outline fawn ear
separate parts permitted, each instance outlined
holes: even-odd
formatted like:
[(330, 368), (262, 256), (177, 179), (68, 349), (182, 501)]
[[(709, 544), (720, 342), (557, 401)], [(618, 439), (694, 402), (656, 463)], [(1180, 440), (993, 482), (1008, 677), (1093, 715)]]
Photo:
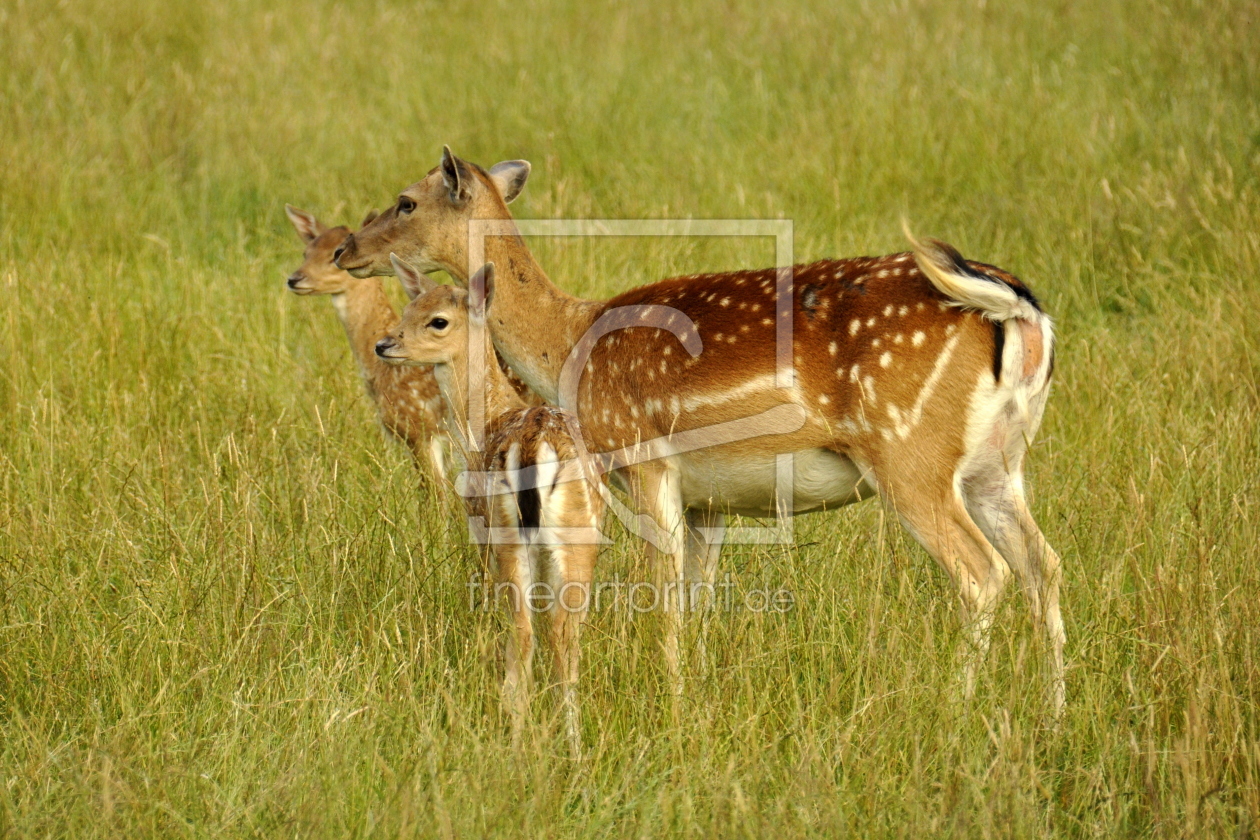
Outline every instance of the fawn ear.
[(311, 214), (285, 203), (285, 212), (291, 222), (304, 242), (310, 243), (327, 229)]
[(483, 317), (488, 311), (492, 301), (495, 287), (495, 268), (493, 262), (487, 262), (470, 278), (468, 286), (474, 306), (478, 296), (478, 290), (482, 290), (480, 296), (482, 301), (481, 310)]
[(490, 169), (488, 174), (500, 193), (505, 203), (511, 203), (521, 192), (531, 171), (531, 166), (528, 161), (522, 160), (501, 161)]
[(361, 229), (371, 223), (379, 214), (377, 210), (374, 208), (368, 211), (360, 225), (360, 229)]
[(461, 176), (461, 170), (465, 168), (463, 163), (451, 153), (449, 147), (444, 145), (441, 166), (442, 176), (450, 198), (451, 202), (457, 206), (462, 206), (470, 196), (469, 185), (466, 179)]
[(419, 271), (413, 266), (400, 258), (396, 254), (390, 253), (390, 259), (394, 270), (409, 298), (413, 299), (432, 290), (437, 287), (437, 283)]

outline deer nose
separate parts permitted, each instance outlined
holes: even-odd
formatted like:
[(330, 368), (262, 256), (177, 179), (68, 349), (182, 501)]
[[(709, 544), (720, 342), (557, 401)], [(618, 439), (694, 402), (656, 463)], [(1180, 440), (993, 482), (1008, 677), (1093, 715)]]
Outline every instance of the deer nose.
[(375, 351), (378, 356), (387, 359), (386, 352), (395, 345), (394, 339), (387, 337), (377, 342), (375, 346)]
[(299, 272), (291, 275), (287, 278), (287, 284), (290, 289), (296, 289), (301, 281), (305, 279), (303, 274)]

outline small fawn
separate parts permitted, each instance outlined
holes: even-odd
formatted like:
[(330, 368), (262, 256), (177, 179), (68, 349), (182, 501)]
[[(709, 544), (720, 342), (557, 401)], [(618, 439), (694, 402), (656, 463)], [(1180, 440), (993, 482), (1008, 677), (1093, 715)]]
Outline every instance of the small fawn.
[[(359, 279), (336, 267), (333, 261), (333, 253), (352, 232), (345, 226), (328, 228), (311, 214), (286, 204), (284, 210), (306, 246), (302, 266), (287, 278), (287, 287), (298, 295), (329, 295), (345, 330), (353, 353), (358, 363), (369, 395), (375, 403), (381, 423), (388, 432), (408, 446), (417, 465), (427, 464), (433, 479), (440, 485), (446, 478), (445, 435), (441, 434), (442, 408), (438, 384), (431, 370), (395, 367), (380, 360), (373, 350), (378, 339), (397, 326), (399, 318), (378, 277)], [(371, 212), (364, 221), (365, 226), (376, 216)]]
[[(504, 700), (512, 722), (513, 740), (517, 742), (527, 713), (534, 643), (533, 613), (550, 612), (551, 628), (549, 638), (571, 754), (580, 756), (579, 714), (576, 693), (580, 653), (579, 632), (589, 606), (606, 490), (593, 463), (575, 444), (569, 430), (577, 418), (553, 406), (527, 406), (499, 365), (483, 315), (470, 308), (468, 290), (438, 284), (407, 264), (394, 258), (395, 272), (412, 298), (395, 330), (375, 344), (377, 356), (393, 364), (434, 366), (453, 440), (463, 451), (470, 474), (486, 482), (465, 495), (470, 515), (483, 517), (488, 528), (496, 596), (505, 595), (513, 627), (505, 646)], [(470, 365), (484, 365), (485, 444), (477, 451), (469, 421)], [(485, 287), (485, 308), (490, 308), (494, 286), (494, 264), (485, 264), (473, 279), (473, 288)]]

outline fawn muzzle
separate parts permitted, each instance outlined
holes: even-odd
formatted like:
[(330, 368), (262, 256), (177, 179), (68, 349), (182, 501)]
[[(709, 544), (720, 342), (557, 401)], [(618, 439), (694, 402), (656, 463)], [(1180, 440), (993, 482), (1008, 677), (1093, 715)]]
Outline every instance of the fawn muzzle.
[(391, 337), (385, 337), (378, 341), (375, 346), (376, 355), (381, 358), (388, 360), (394, 358), (388, 354), (388, 351), (393, 348), (396, 344), (395, 340)]

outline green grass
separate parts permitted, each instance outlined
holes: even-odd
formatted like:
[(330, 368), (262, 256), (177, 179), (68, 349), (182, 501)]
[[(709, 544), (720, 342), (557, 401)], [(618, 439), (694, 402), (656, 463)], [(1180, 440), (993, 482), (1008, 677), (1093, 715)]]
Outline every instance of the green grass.
[[(37, 837), (508, 836), (1249, 836), (1260, 828), (1260, 142), (1260, 18), (1254, 3), (804, 3), (767, 12), (744, 0), (663, 9), (631, 4), (243, 3), (0, 0), (0, 734), (0, 835)], [(955, 704), (957, 613), (942, 572), (872, 504), (798, 521), (796, 546), (731, 549), (722, 562), (745, 589), (763, 583), (792, 588), (798, 607), (786, 615), (719, 614), (708, 625), (708, 659), (676, 716), (667, 697), (652, 624), (609, 612), (595, 617), (586, 637), (583, 688), (586, 761), (571, 765), (541, 698), (538, 730), (514, 753), (497, 703), (496, 616), (468, 610), (466, 582), (475, 565), (453, 515), (419, 495), (407, 456), (377, 431), (330, 306), (286, 295), (280, 279), (300, 261), (284, 201), (351, 223), (436, 165), (442, 142), (474, 162), (530, 158), (535, 174), (514, 209), (524, 218), (792, 218), (799, 260), (902, 250), (899, 219), (1023, 276), (1044, 297), (1060, 328), (1058, 379), (1028, 475), (1038, 519), (1064, 558), (1069, 707), (1057, 729), (1048, 724), (1040, 646), (1018, 595), (1003, 603), (981, 692), (966, 710)], [(770, 242), (603, 239), (532, 242), (551, 276), (570, 290), (598, 296), (671, 273), (769, 264)], [(600, 557), (602, 576), (643, 574), (641, 548), (625, 538)]]

